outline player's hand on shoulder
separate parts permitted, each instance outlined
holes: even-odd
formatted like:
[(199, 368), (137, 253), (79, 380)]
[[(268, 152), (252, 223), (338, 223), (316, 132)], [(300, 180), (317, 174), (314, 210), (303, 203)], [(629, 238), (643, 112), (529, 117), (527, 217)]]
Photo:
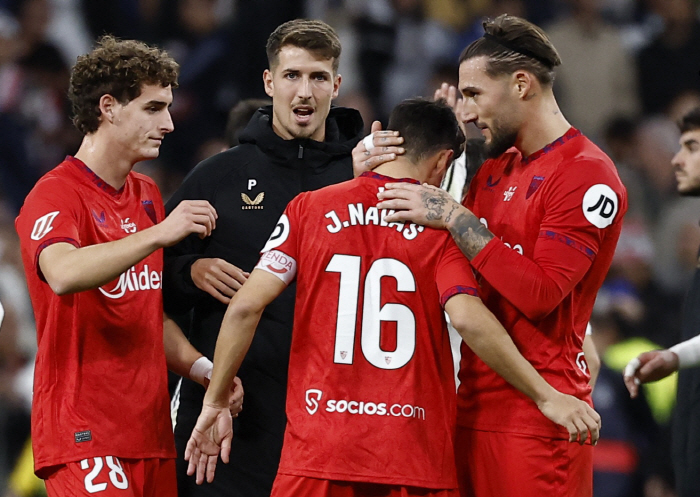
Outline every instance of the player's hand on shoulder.
[(420, 185), (403, 182), (399, 183), (386, 183), (385, 190), (378, 193), (379, 202), (376, 206), (380, 209), (396, 210), (385, 218), (387, 222), (410, 222), (439, 229), (444, 229), (461, 208), (460, 204), (456, 202), (447, 191), (427, 184)]
[(228, 464), (233, 433), (231, 415), (228, 406), (224, 407), (204, 404), (202, 410), (186, 447), (185, 458), (189, 463), (187, 473), (190, 476), (196, 473), (196, 484), (202, 484), (206, 476), (207, 483), (213, 481), (219, 453), (223, 462)]
[(381, 123), (378, 121), (373, 121), (371, 129), (371, 134), (367, 136), (356, 145), (352, 152), (353, 166), (353, 172), (355, 177), (359, 176), (363, 173), (371, 170), (384, 163), (394, 160), (397, 155), (401, 155), (405, 152), (404, 148), (400, 146), (404, 140), (396, 131), (386, 130), (381, 130)]
[(635, 398), (638, 394), (640, 384), (659, 380), (668, 376), (679, 369), (679, 359), (677, 354), (667, 349), (665, 350), (656, 350), (644, 353), (630, 361), (625, 368), (623, 372), (623, 379), (631, 397)]
[(191, 267), (191, 276), (194, 283), (198, 288), (207, 293), (224, 304), (228, 304), (234, 295), (241, 287), (249, 277), (250, 273), (246, 272), (222, 259), (216, 258), (201, 258), (194, 262)]
[(162, 232), (162, 242), (163, 246), (171, 246), (178, 242), (190, 234), (195, 233), (201, 238), (209, 236), (216, 225), (217, 214), (213, 206), (207, 200), (182, 200), (177, 206), (162, 222), (157, 225)]
[(586, 442), (587, 438), (590, 437), (590, 441), (595, 445), (599, 439), (601, 426), (601, 420), (600, 415), (585, 402), (573, 396), (558, 392), (554, 395), (537, 406), (545, 416), (553, 422), (567, 429), (570, 442), (577, 442), (582, 445)]

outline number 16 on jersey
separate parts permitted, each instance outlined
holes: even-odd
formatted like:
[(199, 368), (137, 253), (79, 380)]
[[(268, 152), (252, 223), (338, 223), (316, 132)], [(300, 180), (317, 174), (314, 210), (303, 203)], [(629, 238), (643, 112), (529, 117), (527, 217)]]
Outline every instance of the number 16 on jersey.
[[(398, 369), (406, 365), (414, 355), (416, 344), (416, 320), (413, 312), (407, 305), (396, 303), (387, 303), (381, 306), (381, 282), (383, 277), (395, 278), (397, 292), (416, 292), (416, 284), (414, 276), (409, 268), (403, 262), (390, 258), (382, 258), (374, 261), (364, 277), (364, 288), (361, 334), (360, 340), (362, 352), (367, 361), (374, 366), (381, 369)], [(334, 254), (325, 270), (328, 272), (340, 274), (337, 322), (335, 339), (334, 362), (340, 364), (353, 364), (356, 327), (360, 288), (362, 260), (360, 256)], [(386, 351), (381, 349), (381, 322), (396, 322), (396, 350)]]

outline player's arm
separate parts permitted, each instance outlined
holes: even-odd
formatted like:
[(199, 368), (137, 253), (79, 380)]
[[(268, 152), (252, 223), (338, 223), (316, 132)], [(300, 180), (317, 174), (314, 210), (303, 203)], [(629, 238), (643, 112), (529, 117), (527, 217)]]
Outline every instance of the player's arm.
[[(589, 385), (594, 388), (601, 366), (601, 360), (594, 343), (592, 337), (587, 331), (583, 341), (582, 348), (586, 362), (588, 366), (590, 376)], [(588, 326), (590, 329), (590, 324)]]
[(99, 287), (111, 281), (156, 250), (175, 243), (191, 233), (195, 233), (202, 237), (208, 236), (215, 227), (216, 213), (208, 201), (184, 201), (161, 222), (151, 227), (115, 241), (78, 248), (69, 243), (60, 242), (51, 245), (42, 250), (39, 257), (39, 267), (47, 282), (56, 294), (61, 295), (73, 293)]
[(638, 396), (639, 384), (658, 381), (681, 369), (700, 366), (700, 335), (675, 345), (669, 349), (646, 352), (631, 360), (625, 368), (623, 374), (625, 384), (632, 398)]
[[(164, 346), (167, 366), (170, 371), (183, 377), (191, 379), (196, 382), (206, 386), (204, 380), (207, 376), (210, 378), (213, 364), (196, 349), (192, 345), (182, 331), (178, 324), (165, 313), (162, 318), (164, 323), (163, 332)], [(201, 372), (199, 368), (195, 368), (194, 375), (191, 372), (193, 366), (200, 358)]]
[(232, 436), (231, 419), (228, 407), (228, 390), (252, 341), (258, 323), (264, 308), (286, 288), (287, 283), (271, 273), (260, 269), (256, 269), (230, 302), (223, 320), (216, 345), (212, 378), (204, 398), (203, 408), (186, 448), (185, 459), (189, 461), (188, 475), (197, 474), (196, 480), (199, 485), (203, 482), (205, 475), (208, 482), (213, 480), (219, 451), (224, 462), (228, 463)]
[(463, 294), (457, 294), (446, 301), (445, 308), (452, 324), (465, 342), (484, 362), (509, 383), (533, 400), (544, 415), (553, 422), (566, 428), (570, 435), (570, 441), (578, 441), (583, 445), (589, 434), (593, 443), (597, 442), (601, 425), (600, 416), (586, 403), (572, 396), (559, 392), (546, 382), (534, 368), (520, 353), (507, 332), (479, 298)]
[[(183, 377), (188, 378), (200, 384), (206, 388), (209, 384), (213, 368), (213, 363), (196, 349), (191, 344), (175, 321), (164, 313), (164, 346), (167, 366), (169, 370)], [(230, 386), (228, 394), (228, 405), (232, 416), (236, 417), (242, 410), (244, 391), (240, 379), (236, 377)]]
[[(238, 267), (221, 258), (204, 258), (208, 244), (208, 240), (193, 236), (188, 236), (175, 245), (164, 249), (163, 291), (165, 311), (173, 314), (186, 312), (207, 294), (225, 304), (229, 303), (230, 299), (250, 275)], [(219, 167), (221, 159), (211, 158), (196, 166), (166, 204), (166, 212), (171, 212), (181, 201), (189, 199), (211, 199), (213, 203), (221, 183), (222, 168)]]
[(388, 183), (385, 190), (377, 195), (381, 201), (377, 208), (398, 210), (385, 218), (389, 222), (409, 221), (439, 229), (448, 229), (457, 245), (473, 266), (496, 290), (530, 320), (537, 321), (548, 315), (576, 285), (582, 279), (592, 262), (585, 254), (556, 240), (538, 238), (532, 260), (511, 249), (484, 226), (470, 210), (458, 203), (446, 191), (431, 186), (406, 183)]

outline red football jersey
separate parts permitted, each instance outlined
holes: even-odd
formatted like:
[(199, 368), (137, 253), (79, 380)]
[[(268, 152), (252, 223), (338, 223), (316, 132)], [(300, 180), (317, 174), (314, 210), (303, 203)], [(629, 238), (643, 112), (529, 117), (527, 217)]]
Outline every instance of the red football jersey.
[[(470, 186), (465, 203), (496, 237), (471, 262), (479, 276), (481, 298), (510, 334), (521, 353), (554, 388), (590, 402), (589, 374), (582, 350), (582, 344), (596, 295), (609, 269), (627, 207), (626, 192), (610, 159), (576, 129), (571, 128), (564, 136), (526, 159), (515, 149), (511, 149), (495, 160), (487, 160), (480, 169)], [(504, 381), (463, 345), (458, 402), (458, 424), (471, 428), (566, 438), (566, 431), (544, 417), (533, 402)]]
[(287, 282), (297, 275), (297, 296), (288, 383), (287, 424), (279, 474), (441, 489), (456, 487), (453, 441), (455, 422), (455, 385), (449, 339), (442, 305), (457, 293), (476, 295), (476, 284), (469, 264), (446, 232), (409, 224), (384, 222), (385, 212), (376, 208), (378, 190), (388, 181), (401, 181), (368, 172), (357, 179), (297, 196), (289, 205), (264, 249), (258, 268), (272, 272)]
[(106, 455), (135, 459), (176, 457), (169, 411), (166, 364), (163, 343), (161, 282), (162, 268), (162, 251), (158, 250), (125, 272), (116, 280), (96, 289), (60, 296), (56, 295), (45, 281), (38, 265), (40, 251), (53, 243), (64, 242), (81, 247), (112, 241), (152, 226), (165, 217), (160, 193), (152, 180), (140, 174), (130, 173), (123, 188), (118, 191), (105, 183), (79, 160), (70, 157), (39, 180), (27, 197), (16, 222), (28, 286), (36, 320), (38, 347), (35, 369), (32, 415), (32, 438), (36, 471), (55, 465)]

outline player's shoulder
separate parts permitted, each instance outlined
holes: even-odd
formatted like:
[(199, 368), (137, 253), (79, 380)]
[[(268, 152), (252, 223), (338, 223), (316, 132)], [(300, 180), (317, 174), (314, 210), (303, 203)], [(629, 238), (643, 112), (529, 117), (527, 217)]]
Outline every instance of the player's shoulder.
[(616, 191), (624, 191), (624, 186), (620, 179), (615, 165), (610, 157), (586, 136), (582, 135), (575, 139), (569, 141), (570, 146), (562, 149), (562, 158), (557, 172), (562, 180), (587, 183), (586, 184), (602, 183), (606, 184)]
[(27, 196), (25, 202), (37, 199), (47, 200), (54, 198), (70, 199), (75, 196), (76, 191), (80, 190), (81, 184), (74, 175), (70, 164), (65, 161), (60, 164), (43, 175), (35, 184)]
[(205, 180), (212, 182), (220, 181), (221, 177), (234, 175), (238, 174), (243, 175), (246, 170), (245, 166), (248, 162), (255, 161), (258, 163), (265, 158), (257, 148), (248, 144), (242, 144), (218, 153), (198, 163), (192, 170), (185, 181), (187, 181), (191, 178), (195, 178), (200, 181)]
[(297, 196), (307, 199), (312, 202), (325, 201), (329, 199), (337, 199), (341, 196), (349, 195), (354, 190), (362, 187), (362, 183), (359, 178), (355, 178), (326, 186), (316, 190), (303, 192)]
[(153, 178), (143, 173), (141, 173), (134, 171), (130, 172), (131, 181), (138, 184), (143, 187), (148, 188), (153, 188), (158, 189), (157, 185)]

